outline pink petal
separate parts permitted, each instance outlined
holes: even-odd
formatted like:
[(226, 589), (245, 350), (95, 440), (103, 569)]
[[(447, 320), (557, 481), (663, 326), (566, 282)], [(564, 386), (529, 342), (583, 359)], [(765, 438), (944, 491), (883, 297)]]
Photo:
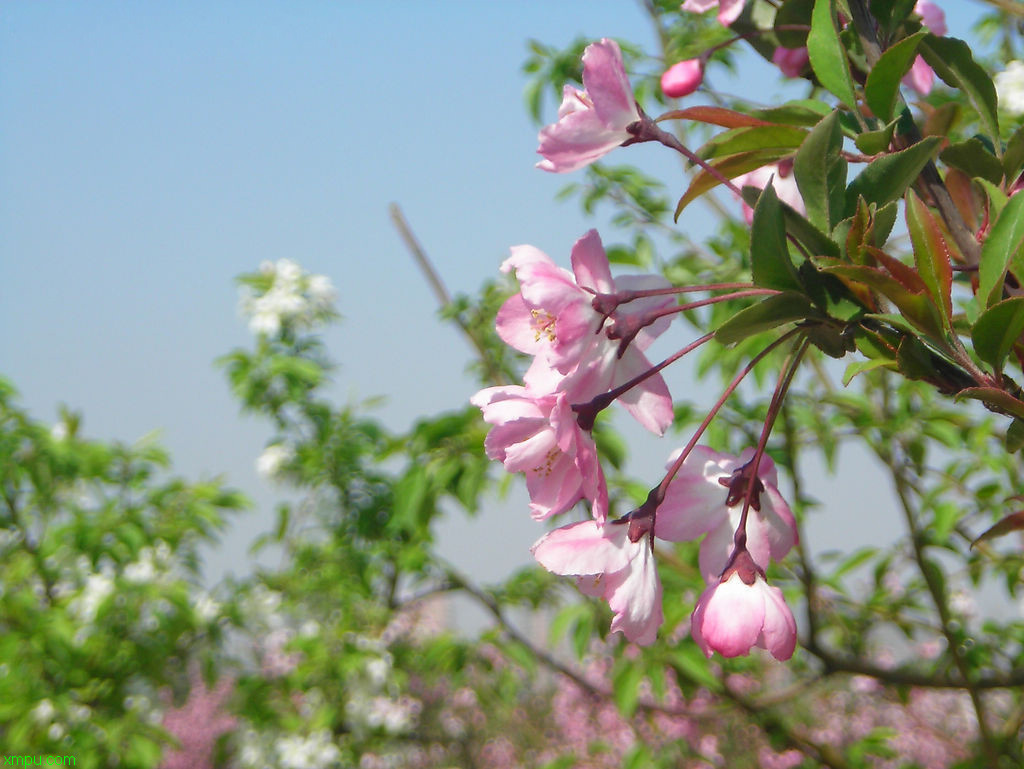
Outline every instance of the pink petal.
[(742, 12), (745, 4), (745, 0), (720, 0), (718, 18), (719, 22), (724, 26), (729, 26), (737, 19)]
[(656, 537), (669, 541), (691, 541), (715, 529), (728, 520), (728, 511), (725, 505), (727, 490), (718, 483), (718, 478), (725, 476), (717, 461), (719, 454), (706, 446), (698, 446), (693, 449), (669, 486), (664, 502), (659, 508), (656, 523)]
[(519, 351), (532, 355), (540, 354), (550, 347), (550, 343), (536, 324), (533, 312), (520, 294), (515, 294), (503, 303), (496, 316), (496, 329), (499, 336), (505, 343)]
[(730, 514), (702, 540), (699, 551), (699, 567), (702, 575), (708, 584), (714, 584), (718, 582), (728, 562), (734, 547), (734, 537), (739, 515), (731, 511)]
[(653, 555), (645, 537), (637, 543), (630, 543), (634, 552), (628, 568), (608, 576), (606, 589), (609, 605), (614, 614), (610, 628), (612, 632), (620, 631), (632, 642), (642, 645), (649, 645), (655, 641), (658, 629), (664, 621), (662, 606), (662, 588)]
[(757, 641), (758, 646), (767, 650), (778, 660), (783, 661), (790, 659), (795, 649), (797, 637), (796, 624), (792, 613), (785, 601), (782, 591), (778, 587), (770, 586), (758, 577), (754, 585), (764, 594), (765, 616), (762, 631)]
[(531, 547), (531, 551), (538, 562), (554, 574), (579, 576), (604, 574), (622, 570), (629, 564), (630, 556), (629, 548), (633, 545), (628, 541), (626, 525), (608, 524), (603, 527), (595, 521), (589, 520), (558, 528), (547, 533)]
[[(616, 317), (644, 314), (667, 308), (678, 303), (676, 297), (671, 295), (645, 297), (619, 306), (615, 313)], [(615, 281), (616, 289), (620, 291), (646, 290), (666, 288), (672, 285), (663, 276), (649, 274), (645, 275), (629, 275), (619, 276)], [(633, 343), (641, 351), (646, 350), (654, 340), (671, 326), (672, 316), (664, 316), (642, 329), (637, 335)]]
[(492, 447), (503, 446), (503, 462), (507, 471), (512, 472), (532, 471), (553, 463), (560, 453), (555, 441), (555, 434), (546, 422), (526, 420), (519, 422), (512, 422), (496, 426), (490, 431), (485, 441), (485, 447), (490, 451)]
[[(622, 394), (618, 400), (627, 411), (645, 428), (658, 435), (662, 435), (674, 419), (674, 411), (672, 399), (663, 377), (658, 373), (649, 377)], [(650, 369), (652, 364), (641, 351), (631, 345), (625, 351), (616, 368), (612, 386), (616, 387), (629, 381)]]
[(703, 13), (717, 6), (718, 4), (718, 0), (686, 0), (681, 6), (683, 10), (696, 13)]
[(618, 147), (630, 137), (626, 130), (607, 127), (593, 110), (570, 113), (555, 123), (540, 130), (538, 137), (539, 145), (537, 151), (544, 159), (535, 164), (540, 169), (556, 173), (565, 173), (579, 169), (602, 157)]
[(574, 275), (578, 286), (585, 289), (589, 289), (596, 293), (612, 293), (617, 289), (611, 275), (609, 263), (599, 235), (595, 229), (591, 229), (575, 242), (571, 251), (571, 261)]
[(922, 95), (927, 95), (931, 91), (934, 81), (934, 72), (921, 56), (917, 56), (907, 75), (903, 78), (902, 82)]
[(540, 470), (526, 471), (527, 488), (530, 498), (531, 516), (536, 520), (542, 520), (565, 512), (575, 505), (582, 497), (582, 478), (572, 458), (564, 454), (560, 454)]
[(624, 130), (627, 125), (639, 119), (631, 86), (625, 72), (620, 49), (615, 41), (606, 38), (588, 46), (583, 55), (583, 82), (588, 98), (593, 102), (596, 114), (605, 125), (616, 130)]
[(932, 33), (937, 36), (945, 36), (948, 30), (947, 29), (944, 11), (935, 3), (930, 0), (919, 0), (915, 5), (914, 12), (921, 16), (924, 26)]

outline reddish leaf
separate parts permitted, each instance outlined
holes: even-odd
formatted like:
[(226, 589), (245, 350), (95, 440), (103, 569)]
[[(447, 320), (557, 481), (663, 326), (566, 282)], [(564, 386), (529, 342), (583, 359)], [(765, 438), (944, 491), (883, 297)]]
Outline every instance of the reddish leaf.
[(1024, 511), (1019, 511), (1008, 515), (984, 532), (972, 542), (970, 546), (972, 549), (980, 542), (1002, 536), (1016, 530), (1024, 529)]
[(709, 106), (694, 106), (679, 110), (672, 110), (658, 117), (657, 121), (677, 119), (686, 119), (731, 128), (759, 126), (770, 126), (778, 124), (758, 119), (749, 115), (724, 108)]

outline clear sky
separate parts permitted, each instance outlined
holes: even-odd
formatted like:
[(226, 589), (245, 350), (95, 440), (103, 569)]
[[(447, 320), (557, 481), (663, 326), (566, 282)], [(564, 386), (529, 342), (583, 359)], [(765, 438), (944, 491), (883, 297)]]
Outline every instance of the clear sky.
[[(535, 170), (536, 133), (523, 107), (525, 42), (529, 37), (560, 46), (578, 37), (617, 36), (650, 45), (653, 34), (637, 5), (626, 0), (561, 0), (550, 2), (81, 2), (6, 3), (0, 16), (0, 373), (12, 379), (35, 417), (53, 421), (58, 402), (84, 412), (87, 436), (131, 441), (158, 429), (180, 472), (193, 477), (221, 473), (260, 503), (229, 536), (210, 574), (247, 571), (246, 543), (269, 524), (273, 492), (252, 468), (268, 435), (263, 423), (241, 416), (213, 359), (250, 339), (238, 312), (234, 276), (285, 256), (333, 279), (345, 319), (329, 336), (329, 352), (341, 363), (336, 390), (339, 400), (386, 395), (381, 417), (397, 429), (419, 416), (463, 405), (475, 387), (463, 373), (470, 351), (454, 331), (435, 322), (436, 304), (388, 221), (387, 204), (398, 201), (452, 291), (471, 291), (496, 270), (511, 244), (533, 243), (564, 264), (573, 240), (603, 220), (585, 220), (575, 203), (555, 203), (554, 194), (568, 179)], [(513, 516), (504, 508), (501, 537), (492, 537), (496, 518), (450, 527), (442, 547), (464, 568), (491, 579), (530, 559), (526, 548), (541, 532), (524, 511)], [(947, 1), (951, 34), (965, 36), (976, 4)], [(746, 85), (762, 95), (779, 87), (777, 75), (762, 63)], [(653, 148), (636, 148), (637, 157), (651, 159)]]

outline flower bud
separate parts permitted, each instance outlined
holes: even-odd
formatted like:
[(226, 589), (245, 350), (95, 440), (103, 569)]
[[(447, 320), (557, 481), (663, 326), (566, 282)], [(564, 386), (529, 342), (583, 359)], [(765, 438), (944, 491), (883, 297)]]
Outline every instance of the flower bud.
[(661, 84), (662, 90), (666, 96), (677, 98), (691, 94), (699, 87), (703, 79), (704, 68), (703, 63), (700, 59), (691, 59), (679, 62), (664, 72), (661, 78)]

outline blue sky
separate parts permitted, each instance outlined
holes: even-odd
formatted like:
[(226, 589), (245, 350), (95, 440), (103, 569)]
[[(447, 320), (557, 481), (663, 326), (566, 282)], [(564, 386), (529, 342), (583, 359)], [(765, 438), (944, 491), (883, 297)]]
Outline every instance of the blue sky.
[[(454, 331), (435, 322), (435, 302), (388, 221), (387, 204), (398, 201), (452, 291), (470, 291), (495, 272), (511, 244), (533, 243), (564, 263), (573, 240), (603, 220), (585, 220), (574, 203), (555, 203), (554, 194), (568, 180), (535, 170), (536, 130), (524, 113), (522, 65), (528, 37), (561, 46), (578, 37), (616, 36), (650, 45), (653, 33), (636, 3), (595, 0), (560, 2), (10, 3), (0, 17), (0, 371), (13, 380), (35, 417), (53, 421), (58, 402), (84, 412), (86, 435), (131, 441), (158, 429), (180, 472), (193, 476), (222, 473), (261, 504), (228, 539), (211, 572), (247, 570), (247, 537), (267, 525), (273, 492), (252, 469), (268, 435), (262, 423), (241, 416), (213, 359), (250, 339), (238, 312), (234, 277), (267, 259), (290, 258), (333, 279), (344, 319), (329, 335), (330, 353), (341, 364), (335, 389), (340, 400), (386, 395), (380, 416), (397, 429), (421, 415), (463, 405), (475, 386), (463, 373), (470, 351)], [(522, 512), (503, 534), (496, 552), (462, 547), (471, 538), (478, 543), (493, 519), (459, 529), (443, 546), (467, 569), (495, 577), (530, 558), (525, 550), (540, 531)], [(952, 35), (964, 34), (975, 3), (946, 3)], [(745, 85), (761, 95), (778, 87), (778, 76), (761, 64)], [(655, 147), (630, 150), (649, 162)]]

